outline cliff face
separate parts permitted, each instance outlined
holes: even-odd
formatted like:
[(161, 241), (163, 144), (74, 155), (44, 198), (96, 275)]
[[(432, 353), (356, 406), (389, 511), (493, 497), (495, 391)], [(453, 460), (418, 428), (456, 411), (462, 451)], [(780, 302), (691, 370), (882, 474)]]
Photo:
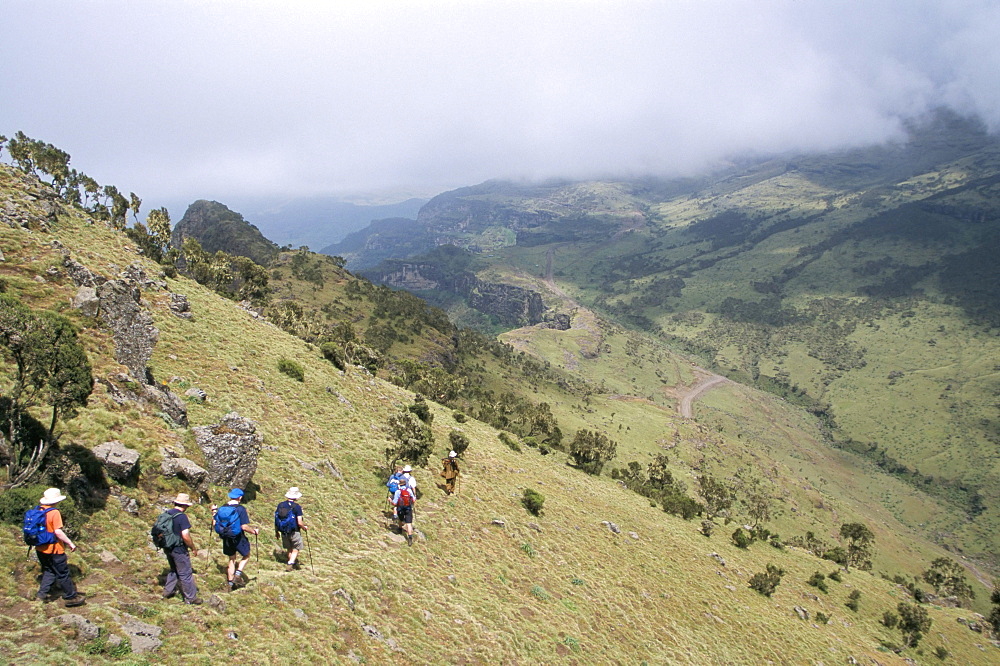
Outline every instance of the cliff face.
[(412, 262), (394, 262), (393, 268), (383, 272), (365, 274), (370, 279), (397, 288), (413, 291), (445, 290), (459, 295), (466, 299), (470, 307), (498, 318), (504, 325), (515, 326), (533, 325), (545, 321), (546, 309), (540, 294), (532, 290), (512, 285), (483, 281), (470, 272), (447, 275), (437, 265)]

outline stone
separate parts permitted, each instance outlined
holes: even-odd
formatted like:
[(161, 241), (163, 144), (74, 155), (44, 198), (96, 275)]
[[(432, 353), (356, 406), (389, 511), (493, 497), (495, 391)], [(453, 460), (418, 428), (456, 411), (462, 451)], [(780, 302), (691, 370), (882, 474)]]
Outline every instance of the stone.
[(717, 561), (721, 566), (725, 567), (726, 563), (723, 557), (716, 552), (713, 552), (708, 555)]
[(185, 391), (184, 395), (188, 397), (193, 398), (199, 402), (205, 402), (207, 395), (205, 391), (201, 389), (196, 387), (192, 387)]
[(208, 465), (207, 478), (210, 483), (245, 488), (251, 481), (256, 470), (258, 457), (263, 443), (263, 436), (256, 431), (256, 423), (249, 419), (242, 417), (235, 411), (225, 415), (216, 425), (192, 427), (198, 445), (203, 453)]
[(88, 286), (80, 286), (76, 294), (71, 300), (71, 307), (80, 311), (83, 316), (90, 317), (97, 317), (100, 307), (100, 302), (95, 288)]
[(87, 642), (96, 639), (100, 634), (100, 628), (85, 617), (77, 614), (68, 613), (55, 617), (56, 621), (63, 625), (74, 629), (76, 640), (80, 642)]
[(794, 609), (795, 613), (797, 614), (799, 618), (805, 621), (809, 621), (809, 614), (807, 610), (799, 606), (795, 606)]
[(199, 488), (208, 476), (208, 471), (198, 465), (189, 459), (185, 458), (168, 458), (164, 459), (161, 465), (162, 474), (167, 477), (178, 476), (184, 479), (191, 485)]
[(72, 280), (78, 287), (85, 286), (95, 288), (104, 280), (98, 277), (87, 268), (78, 262), (67, 257), (63, 258), (63, 266)]
[(211, 607), (220, 612), (225, 612), (226, 608), (226, 604), (223, 598), (216, 594), (212, 594), (207, 601), (207, 604)]
[(171, 312), (177, 316), (184, 319), (191, 319), (193, 315), (191, 311), (189, 302), (186, 296), (181, 294), (171, 293), (169, 307)]
[(92, 450), (94, 456), (100, 461), (108, 475), (115, 480), (124, 483), (133, 482), (138, 476), (140, 455), (138, 451), (127, 447), (117, 440), (113, 440), (100, 444)]
[(606, 526), (610, 531), (618, 535), (621, 531), (620, 527), (616, 524), (612, 522), (608, 521), (602, 521), (602, 525)]
[(296, 618), (304, 620), (308, 618), (307, 614), (301, 609), (296, 608), (292, 611)]
[(109, 551), (105, 550), (99, 554), (99, 558), (102, 562), (106, 564), (115, 563), (121, 563), (121, 560), (114, 554)]
[(177, 425), (183, 427), (188, 426), (187, 408), (183, 400), (164, 385), (150, 384), (143, 384), (142, 389), (142, 399), (159, 407), (161, 412)]
[(159, 637), (162, 632), (161, 628), (155, 625), (142, 622), (135, 618), (129, 618), (125, 623), (121, 624), (121, 629), (129, 639), (133, 653), (141, 653), (155, 651), (163, 644)]
[(333, 592), (332, 595), (341, 598), (353, 612), (355, 608), (355, 604), (352, 597), (343, 588), (339, 588)]

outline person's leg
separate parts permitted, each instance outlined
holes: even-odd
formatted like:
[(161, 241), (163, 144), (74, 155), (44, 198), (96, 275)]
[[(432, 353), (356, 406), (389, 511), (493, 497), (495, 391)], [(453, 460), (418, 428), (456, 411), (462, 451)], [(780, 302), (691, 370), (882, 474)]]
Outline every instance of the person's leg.
[(42, 572), (39, 591), (36, 596), (40, 599), (45, 600), (48, 596), (52, 586), (56, 579), (55, 573), (53, 569), (51, 560), (52, 556), (47, 554), (36, 551), (38, 559)]
[(55, 576), (55, 581), (62, 589), (64, 593), (63, 600), (69, 600), (77, 596), (77, 590), (71, 578), (68, 563), (68, 557), (64, 554), (51, 555), (52, 569)]
[(172, 553), (176, 568), (176, 577), (179, 581), (183, 598), (188, 604), (197, 598), (197, 588), (193, 576), (193, 571), (189, 553), (185, 550), (178, 550)]
[(163, 591), (163, 598), (171, 598), (176, 594), (176, 590), (179, 580), (178, 575), (177, 564), (170, 549), (163, 552), (165, 552), (170, 570), (167, 575)]

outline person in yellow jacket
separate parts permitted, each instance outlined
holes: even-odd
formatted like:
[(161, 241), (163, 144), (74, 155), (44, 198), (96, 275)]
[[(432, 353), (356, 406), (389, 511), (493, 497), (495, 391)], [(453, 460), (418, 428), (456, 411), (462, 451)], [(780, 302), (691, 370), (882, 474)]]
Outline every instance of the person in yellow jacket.
[(448, 457), (442, 459), (443, 469), (440, 474), (445, 480), (445, 488), (446, 494), (452, 494), (455, 489), (460, 470), (457, 464), (457, 453), (451, 450)]

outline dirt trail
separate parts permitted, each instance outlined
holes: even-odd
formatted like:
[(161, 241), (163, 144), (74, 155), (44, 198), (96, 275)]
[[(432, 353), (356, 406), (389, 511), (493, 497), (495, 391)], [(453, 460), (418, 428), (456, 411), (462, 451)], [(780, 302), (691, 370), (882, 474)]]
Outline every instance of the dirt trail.
[(683, 418), (693, 418), (693, 404), (695, 400), (708, 391), (717, 386), (731, 382), (726, 378), (719, 375), (710, 374), (703, 378), (690, 388), (683, 388), (675, 389), (678, 395), (678, 411)]

